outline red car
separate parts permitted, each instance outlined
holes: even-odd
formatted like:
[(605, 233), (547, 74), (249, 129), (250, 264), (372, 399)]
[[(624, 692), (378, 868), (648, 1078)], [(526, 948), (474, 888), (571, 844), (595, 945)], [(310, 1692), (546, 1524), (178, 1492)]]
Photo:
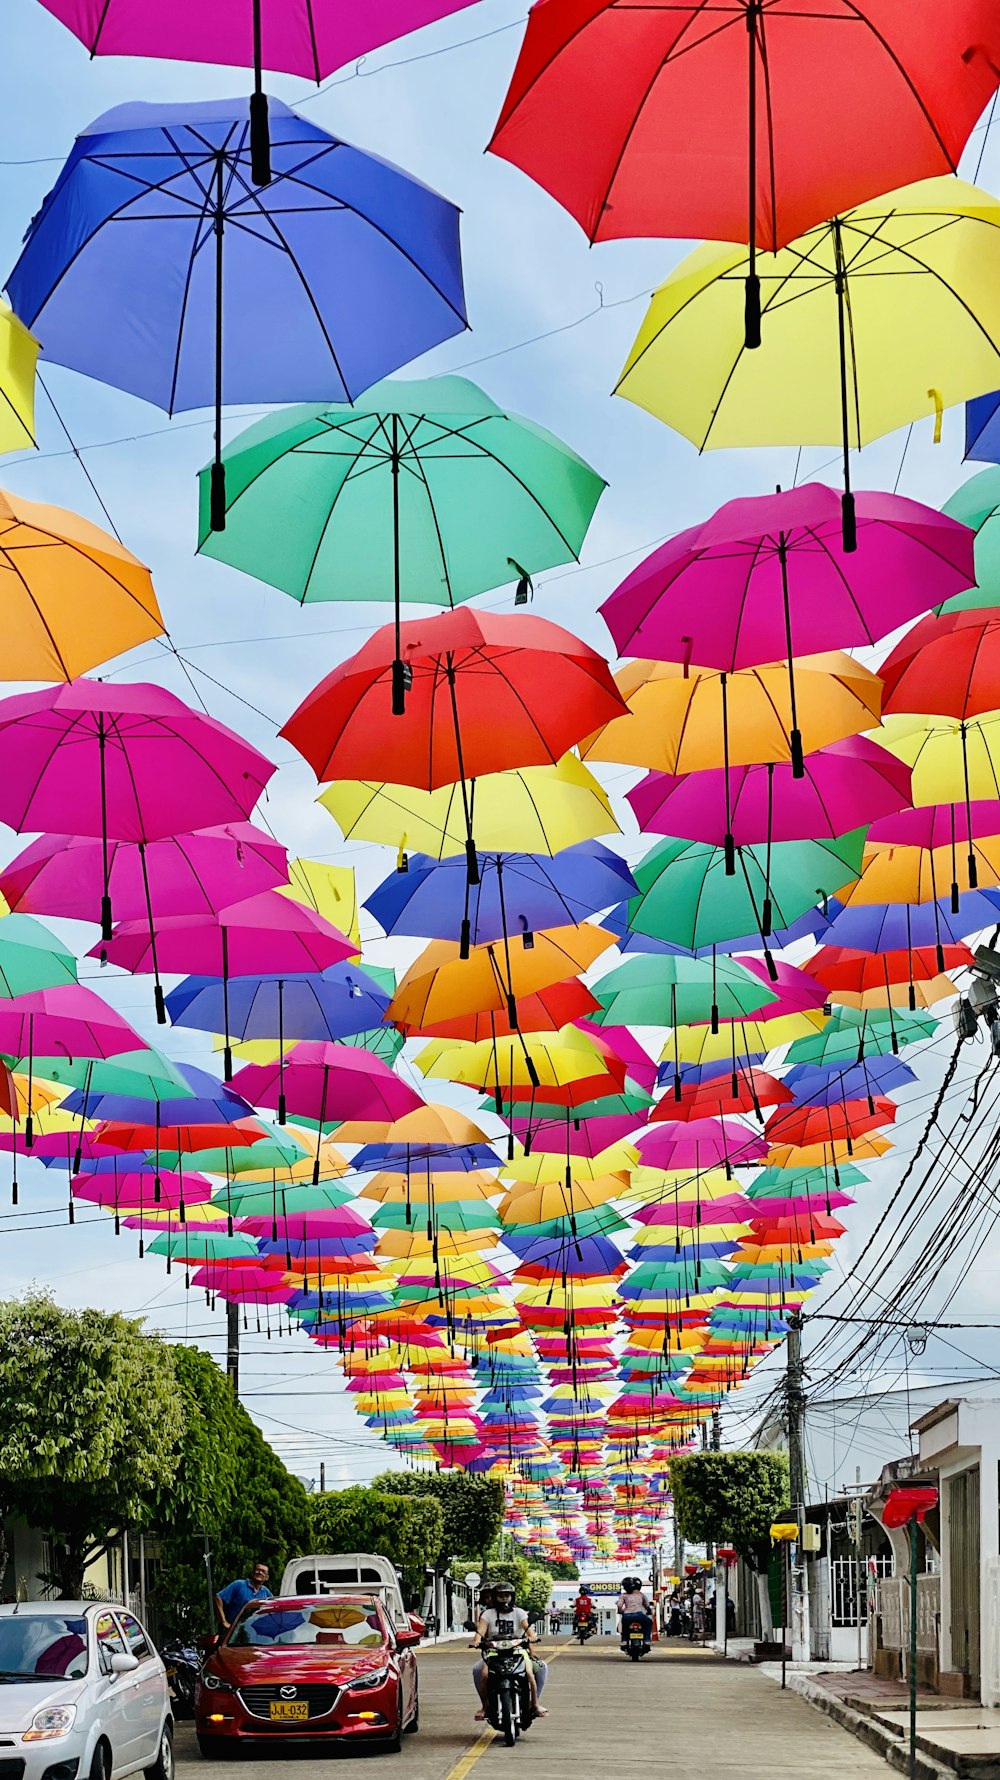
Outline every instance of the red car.
[(199, 1749), (208, 1758), (235, 1753), (240, 1745), (333, 1740), (373, 1743), (398, 1752), (403, 1734), (418, 1729), (417, 1673), (413, 1647), (421, 1640), (418, 1629), (395, 1630), (378, 1598), (361, 1594), (286, 1597), (248, 1603), (209, 1655), (198, 1684), (195, 1713)]

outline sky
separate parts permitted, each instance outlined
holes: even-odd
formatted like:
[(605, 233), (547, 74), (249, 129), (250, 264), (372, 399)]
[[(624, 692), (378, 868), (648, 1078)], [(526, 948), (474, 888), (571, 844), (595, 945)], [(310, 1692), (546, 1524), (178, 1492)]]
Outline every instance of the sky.
[[(403, 375), (461, 372), (480, 382), (495, 400), (553, 430), (608, 480), (579, 565), (539, 576), (533, 610), (614, 653), (596, 606), (660, 539), (709, 515), (724, 499), (838, 474), (833, 450), (698, 453), (634, 405), (609, 397), (651, 292), (692, 244), (671, 242), (607, 243), (591, 249), (575, 222), (513, 166), (484, 153), (516, 58), (526, 8), (509, 0), (480, 2), (337, 73), (318, 91), (304, 82), (274, 76), (268, 89), (338, 135), (398, 163), (460, 205), (470, 331), (413, 364)], [(176, 654), (153, 643), (101, 671), (160, 682), (239, 730), (279, 764), (264, 806), (268, 821), (293, 854), (354, 865), (363, 895), (392, 867), (387, 852), (346, 844), (316, 799), (312, 773), (275, 733), (308, 689), (391, 614), (350, 603), (301, 609), (280, 593), (194, 554), (197, 472), (211, 454), (211, 416), (198, 412), (168, 420), (159, 410), (74, 373), (49, 366), (43, 374), (59, 415), (40, 394), (37, 451), (0, 461), (0, 487), (71, 507), (102, 523), (101, 502), (131, 550), (150, 565)], [(34, 0), (5, 0), (4, 102), (0, 118), (0, 273), (13, 267), (23, 234), (80, 128), (111, 106), (130, 99), (183, 101), (245, 94), (247, 74), (189, 64), (96, 60)], [(149, 1317), (149, 1326), (222, 1352), (224, 1318), (153, 1258), (138, 1261), (133, 1237), (114, 1238), (110, 1219), (84, 1212), (68, 1227), (64, 1191), (36, 1163), (25, 1166), (17, 1214), (7, 1205), (0, 1160), (0, 1295), (45, 1283), (66, 1304), (112, 1307)], [(325, 1462), (327, 1483), (362, 1481), (387, 1464), (389, 1451), (363, 1428), (338, 1387), (332, 1361), (300, 1339), (269, 1340), (252, 1329), (244, 1338), (242, 1389), (247, 1406), (291, 1467), (310, 1480)], [(930, 419), (865, 449), (853, 465), (856, 487), (889, 488), (939, 506), (964, 477), (961, 411), (952, 410), (935, 446)], [(816, 1482), (874, 1461), (874, 1448), (906, 1436), (895, 1408), (888, 1420), (871, 1400), (895, 1386), (898, 1356), (887, 1350), (865, 1376), (861, 1414), (816, 1361), (816, 1394), (830, 1401), (817, 1422)], [(982, 1321), (997, 1315), (1000, 1245), (986, 1233), (991, 1208), (986, 1203), (977, 1254), (960, 1256), (939, 1283), (941, 1294), (959, 1288), (948, 1316)], [(826, 1298), (859, 1256), (894, 1192), (903, 1164), (879, 1163), (849, 1214)], [(934, 1338), (909, 1367), (911, 1384), (989, 1377), (993, 1334), (956, 1335), (971, 1363)], [(919, 1063), (920, 1081), (900, 1101), (901, 1148), (921, 1130), (951, 1047), (947, 1034)], [(150, 983), (104, 971), (95, 985), (155, 1043)], [(750, 1438), (782, 1360), (775, 1358), (725, 1411), (726, 1442)], [(1000, 185), (1000, 133), (978, 131), (962, 169), (988, 187)], [(632, 860), (644, 850), (620, 794), (640, 775), (611, 767), (601, 774), (622, 811), (623, 848)], [(366, 957), (403, 968), (420, 947), (382, 940), (366, 916)], [(956, 1117), (982, 1056), (960, 1067), (944, 1110)], [(164, 1047), (179, 1060), (204, 1059), (197, 1034), (168, 1033)], [(225, 434), (232, 439), (254, 410), (229, 410)], [(0, 861), (20, 850), (22, 839), (1, 831)], [(94, 932), (63, 925), (82, 953)], [(484, 604), (511, 610), (511, 590), (486, 597)], [(807, 1331), (807, 1357), (829, 1324)], [(899, 1256), (898, 1276), (910, 1265), (919, 1243)]]

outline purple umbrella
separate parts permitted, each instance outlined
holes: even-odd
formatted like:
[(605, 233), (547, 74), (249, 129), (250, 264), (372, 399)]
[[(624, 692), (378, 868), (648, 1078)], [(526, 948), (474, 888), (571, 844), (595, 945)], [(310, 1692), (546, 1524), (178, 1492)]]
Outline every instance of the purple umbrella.
[(1000, 923), (1000, 891), (974, 890), (959, 894), (957, 914), (948, 898), (918, 904), (887, 904), (853, 905), (839, 911), (824, 937), (829, 944), (859, 951), (880, 952), (959, 943), (975, 933)]
[(774, 495), (744, 498), (726, 503), (707, 521), (670, 539), (635, 569), (600, 608), (620, 653), (696, 663), (726, 672), (783, 659), (788, 661), (792, 724), (790, 739), (793, 776), (803, 776), (802, 740), (797, 721), (793, 659), (797, 655), (873, 643), (927, 609), (975, 584), (972, 530), (940, 512), (900, 496), (868, 491), (856, 495), (858, 551), (844, 551), (840, 494), (822, 485), (811, 484)]

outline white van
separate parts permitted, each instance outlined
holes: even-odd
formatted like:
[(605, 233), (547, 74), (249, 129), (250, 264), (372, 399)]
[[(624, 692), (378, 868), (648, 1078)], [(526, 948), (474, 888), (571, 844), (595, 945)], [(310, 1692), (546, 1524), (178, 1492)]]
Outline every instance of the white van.
[(351, 1594), (370, 1593), (381, 1600), (393, 1626), (404, 1632), (420, 1626), (405, 1610), (399, 1578), (392, 1563), (383, 1556), (365, 1553), (342, 1553), (338, 1554), (312, 1554), (299, 1557), (286, 1564), (279, 1593), (283, 1596), (300, 1596), (345, 1593)]

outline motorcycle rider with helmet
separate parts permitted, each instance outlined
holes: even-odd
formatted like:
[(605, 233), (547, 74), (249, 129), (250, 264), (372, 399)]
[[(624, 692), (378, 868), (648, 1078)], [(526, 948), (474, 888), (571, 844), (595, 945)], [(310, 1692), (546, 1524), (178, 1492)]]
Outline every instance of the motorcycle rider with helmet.
[(636, 1619), (642, 1624), (646, 1643), (651, 1644), (653, 1624), (650, 1601), (644, 1590), (641, 1579), (636, 1577), (625, 1577), (623, 1581), (617, 1603), (617, 1610), (621, 1617), (621, 1636), (623, 1648), (626, 1646), (628, 1623)]
[(594, 1618), (594, 1603), (585, 1585), (581, 1584), (579, 1592), (573, 1603), (573, 1621), (574, 1631), (580, 1621), (592, 1622)]
[[(539, 1676), (536, 1680), (534, 1653), (532, 1647), (536, 1641), (527, 1612), (516, 1605), (514, 1586), (509, 1581), (500, 1581), (493, 1586), (493, 1606), (483, 1610), (479, 1618), (474, 1649), (498, 1639), (511, 1639), (523, 1637), (529, 1646), (529, 1659), (525, 1666), (534, 1715), (541, 1717), (549, 1715), (539, 1702), (539, 1681), (543, 1686), (547, 1665), (538, 1663)], [(488, 1665), (484, 1662), (475, 1679), (483, 1707), (476, 1715), (477, 1721), (486, 1719), (489, 1700), (489, 1684)]]

